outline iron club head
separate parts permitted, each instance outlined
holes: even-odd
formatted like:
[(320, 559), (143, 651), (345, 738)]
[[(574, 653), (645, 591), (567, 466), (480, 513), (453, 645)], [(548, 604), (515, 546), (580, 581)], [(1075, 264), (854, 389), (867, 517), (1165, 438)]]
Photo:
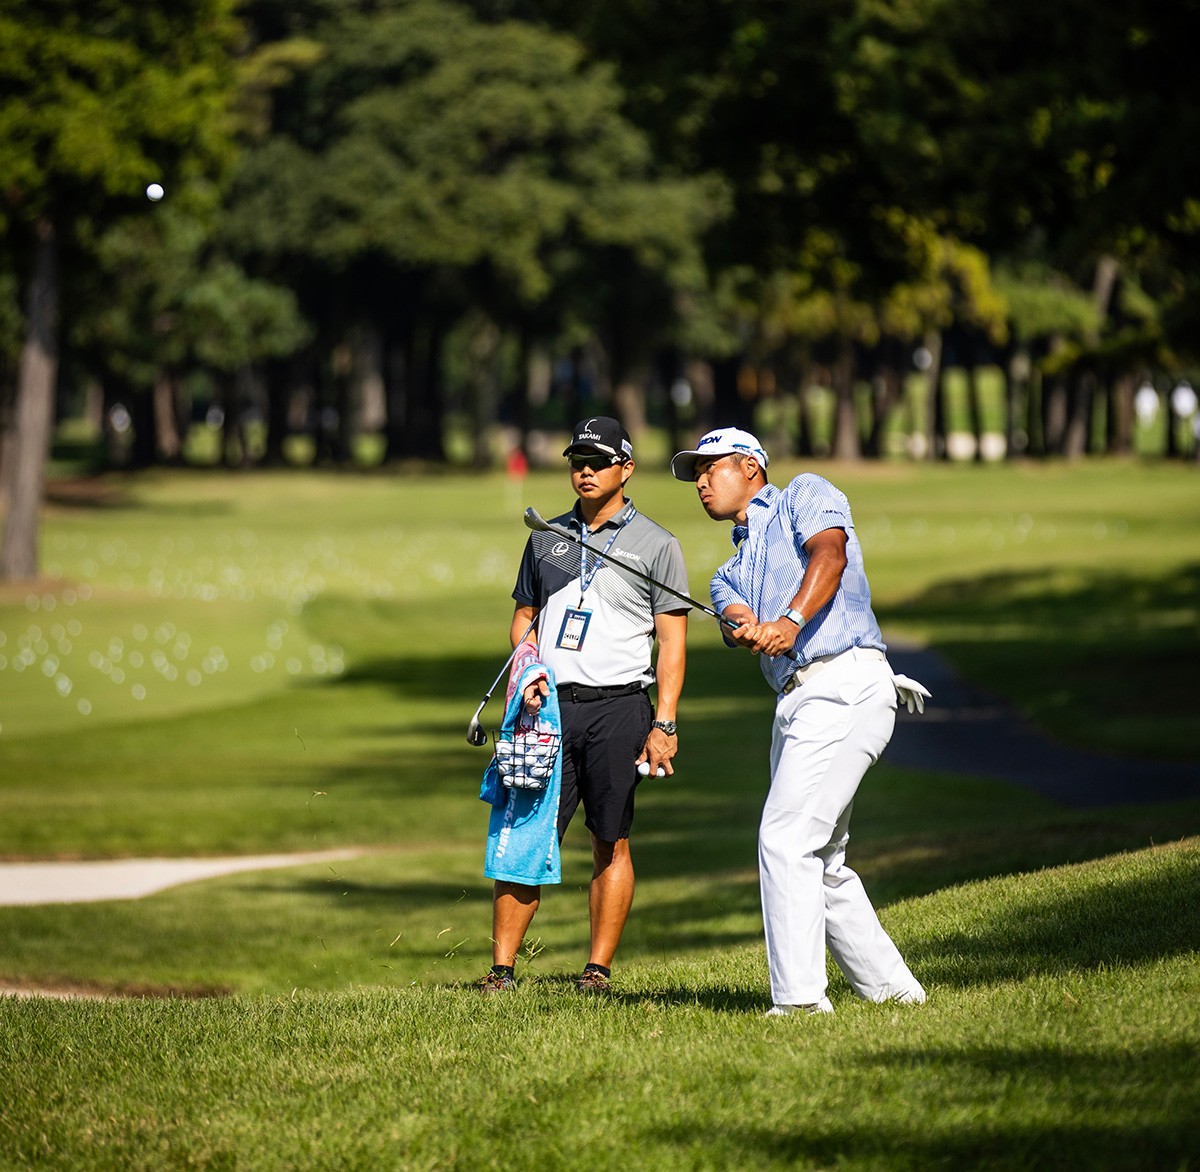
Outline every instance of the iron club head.
[(467, 742), (475, 747), (481, 747), (485, 745), (487, 741), (487, 734), (485, 729), (481, 725), (478, 718), (478, 712), (472, 718), (469, 724), (467, 732)]
[(547, 532), (554, 531), (554, 527), (547, 522), (534, 507), (530, 506), (524, 511), (524, 523), (531, 530)]

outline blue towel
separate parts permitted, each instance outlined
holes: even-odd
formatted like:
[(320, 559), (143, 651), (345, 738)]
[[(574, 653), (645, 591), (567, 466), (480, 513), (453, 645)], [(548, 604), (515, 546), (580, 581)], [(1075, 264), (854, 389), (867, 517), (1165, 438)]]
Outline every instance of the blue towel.
[[(494, 756), (484, 774), (479, 797), (492, 805), (486, 851), (485, 874), (488, 878), (531, 886), (561, 883), (561, 873), (557, 823), (561, 783), (561, 752), (556, 759), (551, 776), (544, 790), (511, 789), (502, 785)], [(531, 655), (519, 655), (514, 665), (514, 676), (510, 681), (502, 731), (513, 731), (522, 712), (522, 694), (527, 685), (543, 675), (548, 678), (549, 694), (543, 701), (538, 720), (539, 729), (561, 735), (561, 715), (553, 673)]]

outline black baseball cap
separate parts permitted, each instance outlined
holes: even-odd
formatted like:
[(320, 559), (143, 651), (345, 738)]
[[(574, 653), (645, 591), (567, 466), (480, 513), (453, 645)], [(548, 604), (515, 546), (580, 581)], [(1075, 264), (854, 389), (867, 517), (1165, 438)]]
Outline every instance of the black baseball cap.
[(563, 452), (564, 457), (576, 453), (594, 452), (609, 457), (611, 464), (621, 464), (633, 458), (630, 436), (618, 420), (610, 417), (590, 417), (579, 422), (574, 429), (572, 442)]

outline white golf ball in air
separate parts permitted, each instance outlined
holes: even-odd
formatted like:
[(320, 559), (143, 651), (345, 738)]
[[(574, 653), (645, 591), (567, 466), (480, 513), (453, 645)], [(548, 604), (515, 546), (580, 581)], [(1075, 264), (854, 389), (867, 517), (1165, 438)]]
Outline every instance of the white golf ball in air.
[(151, 183), (146, 189), (146, 197), (152, 201), (157, 201), (162, 199), (164, 195), (164, 188), (159, 183)]

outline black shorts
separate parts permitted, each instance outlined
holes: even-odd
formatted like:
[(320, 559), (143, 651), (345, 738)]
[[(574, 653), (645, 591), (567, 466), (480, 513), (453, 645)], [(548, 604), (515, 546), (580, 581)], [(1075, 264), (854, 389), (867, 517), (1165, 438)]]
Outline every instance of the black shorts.
[(560, 843), (581, 800), (584, 808), (586, 826), (599, 841), (612, 842), (628, 838), (634, 817), (634, 796), (640, 777), (635, 766), (650, 730), (654, 712), (645, 691), (629, 695), (577, 703), (560, 696), (563, 731), (561, 755), (562, 781), (558, 818), (558, 831)]

